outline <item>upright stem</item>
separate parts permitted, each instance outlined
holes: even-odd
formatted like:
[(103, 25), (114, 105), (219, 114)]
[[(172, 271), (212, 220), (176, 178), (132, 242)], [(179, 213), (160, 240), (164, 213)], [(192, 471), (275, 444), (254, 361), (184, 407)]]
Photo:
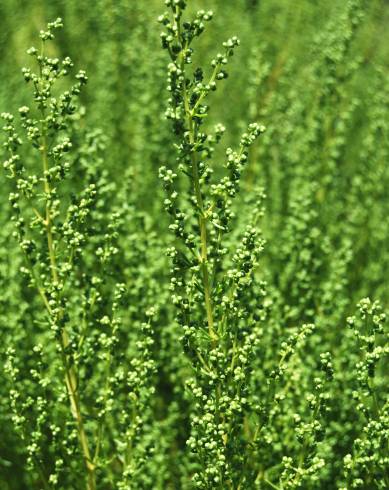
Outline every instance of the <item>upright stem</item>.
[[(206, 217), (205, 216), (203, 200), (201, 191), (200, 180), (197, 157), (193, 147), (196, 141), (196, 124), (193, 120), (193, 112), (190, 110), (186, 88), (185, 86), (183, 92), (185, 110), (185, 114), (189, 131), (189, 140), (191, 147), (191, 156), (192, 176), (199, 216), (198, 214), (201, 244), (200, 263), (201, 267), (207, 319), (209, 335), (214, 343), (217, 338), (214, 327), (213, 311), (208, 265), (208, 253)], [(184, 72), (184, 55), (182, 58), (182, 67)]]
[[(87, 437), (84, 426), (81, 410), (77, 379), (77, 374), (74, 366), (69, 365), (69, 360), (66, 351), (70, 343), (69, 336), (64, 328), (61, 334), (61, 345), (62, 357), (65, 373), (65, 381), (68, 392), (72, 414), (75, 420), (78, 434), (87, 472), (87, 490), (96, 490), (95, 475), (95, 466), (91, 458)], [(50, 205), (50, 199), (51, 189), (48, 177), (49, 166), (48, 159), (48, 154), (47, 133), (45, 125), (45, 113), (42, 109), (42, 124), (41, 129), (42, 133), (40, 150), (41, 152), (44, 176), (44, 191), (46, 195), (45, 223), (52, 281), (56, 284), (59, 282), (55, 252)]]
[[(201, 246), (201, 266), (202, 272), (205, 303), (209, 333), (212, 340), (216, 340), (217, 336), (214, 330), (213, 310), (209, 277), (208, 263), (207, 234), (206, 219), (204, 213), (204, 208), (200, 185), (200, 181), (196, 153), (192, 151), (191, 155), (193, 178), (197, 204), (199, 211), (199, 222)], [(189, 127), (190, 141), (191, 145), (193, 145), (195, 141), (195, 131), (192, 116), (188, 113), (187, 115)]]

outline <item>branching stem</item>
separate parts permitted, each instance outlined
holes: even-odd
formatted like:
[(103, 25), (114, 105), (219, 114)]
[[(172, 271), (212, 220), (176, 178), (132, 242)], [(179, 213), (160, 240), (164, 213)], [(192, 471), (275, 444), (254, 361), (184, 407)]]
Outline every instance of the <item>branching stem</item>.
[[(61, 348), (62, 358), (65, 374), (65, 381), (68, 393), (72, 415), (75, 420), (81, 448), (85, 462), (87, 474), (87, 490), (96, 490), (95, 473), (95, 466), (92, 461), (87, 437), (81, 411), (81, 406), (78, 389), (77, 373), (75, 367), (71, 365), (71, 362), (66, 352), (69, 346), (70, 342), (67, 331), (63, 328), (61, 334)], [(42, 159), (43, 173), (44, 191), (46, 195), (46, 208), (45, 213), (46, 217), (45, 221), (48, 251), (50, 263), (51, 275), (53, 284), (58, 284), (59, 280), (53, 234), (52, 226), (51, 207), (51, 188), (48, 176), (49, 169), (48, 152), (47, 132), (44, 108), (41, 112), (42, 119), (41, 122), (41, 145), (40, 150)]]

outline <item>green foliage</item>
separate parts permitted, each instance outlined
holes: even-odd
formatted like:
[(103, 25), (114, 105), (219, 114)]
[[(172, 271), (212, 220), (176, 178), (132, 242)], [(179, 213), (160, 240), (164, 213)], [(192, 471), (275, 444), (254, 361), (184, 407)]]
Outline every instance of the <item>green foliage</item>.
[[(389, 487), (388, 325), (385, 310), (389, 308), (388, 167), (388, 5), (382, 0), (287, 1), (165, 0), (142, 1), (90, 2), (35, 0), (28, 5), (12, 0), (0, 4), (2, 151), (0, 239), (0, 352), (3, 382), (0, 387), (0, 487), (5, 490), (42, 489), (307, 489), (384, 489)], [(38, 29), (40, 42), (23, 55)], [(42, 30), (45, 20), (61, 16)]]

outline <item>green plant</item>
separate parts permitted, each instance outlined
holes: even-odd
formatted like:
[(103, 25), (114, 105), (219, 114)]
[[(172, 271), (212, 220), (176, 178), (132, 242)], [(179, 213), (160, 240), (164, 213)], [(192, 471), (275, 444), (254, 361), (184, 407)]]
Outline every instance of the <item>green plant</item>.
[[(21, 149), (22, 142), (15, 129), (13, 116), (4, 112), (6, 140), (5, 146), (9, 155), (3, 166), (15, 185), (10, 195), (16, 237), (24, 254), (25, 266), (21, 267), (26, 286), (36, 292), (29, 297), (34, 306), (28, 328), (35, 341), (26, 366), (17, 349), (11, 346), (7, 351), (6, 371), (10, 382), (10, 400), (15, 428), (23, 441), (27, 457), (27, 466), (32, 472), (32, 482), (37, 481), (46, 488), (73, 486), (84, 479), (89, 490), (96, 489), (96, 472), (102, 473), (101, 480), (107, 479), (112, 458), (121, 455), (118, 488), (125, 488), (128, 475), (135, 471), (137, 454), (143, 450), (130, 451), (129, 447), (141, 437), (143, 419), (139, 415), (152, 392), (154, 363), (150, 356), (150, 347), (153, 343), (151, 321), (154, 311), (149, 308), (141, 312), (142, 322), (132, 322), (141, 332), (136, 339), (137, 352), (128, 364), (122, 362), (122, 352), (126, 352), (131, 345), (123, 337), (120, 310), (130, 295), (126, 292), (126, 285), (111, 276), (112, 263), (118, 253), (117, 242), (120, 213), (108, 213), (108, 225), (100, 216), (98, 199), (104, 198), (104, 172), (97, 167), (103, 162), (97, 157), (93, 169), (94, 146), (99, 140), (99, 134), (88, 134), (73, 156), (71, 138), (76, 138), (78, 114), (76, 101), (87, 78), (83, 71), (77, 72), (75, 84), (58, 95), (55, 90), (61, 79), (69, 74), (72, 64), (68, 57), (62, 61), (45, 55), (46, 42), (54, 38), (54, 30), (63, 25), (59, 18), (40, 33), (41, 47), (28, 49), (38, 68), (37, 74), (28, 68), (23, 69), (24, 80), (33, 86), (34, 111), (25, 105), (19, 109), (22, 127), (31, 150), (25, 153)], [(65, 183), (69, 173), (78, 171), (81, 176), (84, 169), (85, 187), (71, 192)], [(95, 234), (93, 226), (107, 226), (106, 233)], [(112, 407), (114, 398), (122, 400), (118, 406)], [(125, 406), (131, 407), (130, 413), (122, 412)], [(86, 153), (88, 168), (83, 168)], [(94, 275), (97, 265), (100, 276)]]
[[(46, 41), (54, 37), (53, 30), (62, 26), (61, 19), (47, 25), (47, 30), (40, 33), (41, 49), (31, 48), (27, 52), (37, 60), (38, 70), (36, 74), (27, 68), (23, 70), (24, 80), (33, 85), (37, 114), (30, 116), (30, 107), (24, 106), (19, 109), (22, 125), (33, 148), (40, 155), (41, 169), (39, 174), (29, 173), (18, 152), (18, 148), (22, 143), (13, 126), (13, 117), (8, 114), (2, 114), (6, 124), (4, 129), (8, 136), (6, 146), (10, 156), (3, 166), (15, 183), (15, 192), (10, 194), (10, 202), (14, 210), (14, 219), (18, 240), (25, 255), (27, 267), (23, 268), (30, 284), (38, 291), (47, 314), (51, 330), (58, 345), (58, 356), (61, 360), (71, 413), (74, 419), (88, 477), (88, 488), (95, 488), (94, 468), (82, 413), (76, 366), (74, 361), (70, 337), (68, 333), (65, 289), (75, 258), (80, 252), (84, 237), (80, 229), (86, 220), (95, 195), (95, 188), (92, 184), (86, 190), (82, 202), (68, 206), (65, 220), (57, 227), (55, 220), (61, 213), (57, 184), (66, 176), (70, 164), (64, 160), (72, 145), (65, 132), (70, 117), (75, 111), (74, 100), (87, 80), (85, 72), (79, 72), (76, 77), (78, 81), (74, 86), (56, 99), (52, 98), (52, 88), (56, 80), (67, 75), (72, 63), (68, 57), (60, 63), (59, 59), (47, 57), (44, 50)], [(26, 407), (19, 407), (20, 392), (16, 389), (18, 370), (14, 363), (14, 351), (10, 349), (8, 368), (16, 387), (10, 392), (16, 425), (25, 439), (29, 440), (27, 447), (30, 465), (36, 464), (40, 471), (43, 484), (48, 485), (41, 466), (39, 448), (45, 438), (40, 426), (46, 419), (47, 402), (41, 397), (37, 410), (41, 419), (29, 438), (27, 420), (22, 414)], [(39, 345), (34, 348), (37, 359), (37, 367), (43, 367), (42, 349)], [(44, 389), (49, 379), (40, 379), (39, 370), (32, 369), (31, 373)], [(58, 477), (54, 472), (47, 482), (55, 482)], [(63, 462), (56, 460), (56, 471), (60, 470)], [(56, 427), (50, 430), (56, 434), (61, 430)], [(27, 219), (22, 215), (26, 208)], [(42, 184), (43, 193), (38, 189)], [(24, 403), (31, 403), (31, 398)]]
[(257, 291), (252, 272), (263, 244), (255, 227), (261, 209), (254, 208), (252, 221), (243, 235), (240, 247), (228, 254), (225, 235), (229, 232), (232, 215), (231, 202), (239, 190), (240, 175), (248, 160), (248, 148), (265, 128), (255, 123), (251, 124), (241, 139), (239, 150), (235, 152), (229, 148), (226, 153), (225, 177), (213, 180), (212, 158), (215, 144), (219, 143), (224, 128), (217, 125), (214, 135), (205, 133), (203, 122), (208, 115), (207, 97), (217, 89), (218, 82), (228, 77), (225, 67), (239, 42), (235, 36), (223, 44), (224, 52), (218, 54), (211, 62), (211, 71), (208, 76), (201, 67), (188, 70), (193, 54), (192, 42), (204, 32), (204, 23), (212, 19), (212, 12), (199, 11), (193, 21), (182, 20), (186, 2), (165, 2), (171, 9), (171, 20), (167, 13), (159, 19), (166, 29), (161, 35), (163, 47), (167, 49), (171, 58), (168, 83), (170, 97), (167, 117), (172, 120), (174, 132), (178, 138), (177, 169), (190, 180), (185, 194), (178, 191), (176, 170), (160, 167), (160, 175), (167, 193), (165, 208), (172, 218), (171, 228), (179, 243), (168, 251), (173, 263), (171, 286), (174, 302), (178, 310), (177, 319), (183, 330), (183, 346), (191, 361), (193, 374), (186, 384), (195, 405), (191, 418), (191, 434), (187, 443), (199, 468), (193, 476), (194, 486), (201, 488), (223, 488), (244, 484), (244, 474), (238, 470), (243, 464), (249, 440), (244, 434), (244, 422), (250, 410), (248, 397), (251, 369), (250, 361), (259, 340), (252, 300)]
[[(0, 3), (0, 110), (21, 107), (17, 117), (4, 113), (4, 171), (0, 175), (0, 354), (3, 381), (0, 385), (0, 487), (5, 490), (42, 489), (251, 489), (382, 489), (388, 486), (387, 322), (388, 290), (387, 120), (388, 90), (387, 5), (381, 0), (299, 1), (296, 5), (287, 0), (166, 2), (168, 12), (158, 18), (164, 29), (159, 41), (156, 18), (161, 10), (161, 0), (34, 2), (27, 4), (6, 0)], [(41, 32), (41, 45), (24, 56), (22, 47), (30, 44), (37, 25), (44, 25), (46, 16), (58, 19)], [(74, 71), (71, 59), (89, 73)], [(16, 74), (23, 65), (24, 86)], [(166, 57), (169, 98), (166, 105)]]

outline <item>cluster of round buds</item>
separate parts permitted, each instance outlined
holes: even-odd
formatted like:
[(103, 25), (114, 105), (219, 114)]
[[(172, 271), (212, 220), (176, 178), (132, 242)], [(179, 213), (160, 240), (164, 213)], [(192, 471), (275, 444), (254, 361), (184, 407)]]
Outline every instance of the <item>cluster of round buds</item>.
[(386, 403), (379, 416), (376, 420), (370, 420), (365, 426), (360, 436), (354, 440), (352, 454), (347, 454), (344, 458), (343, 462), (344, 475), (346, 479), (350, 484), (352, 488), (363, 488), (366, 481), (373, 477), (378, 481), (382, 480), (385, 486), (387, 486), (388, 480), (386, 473), (389, 458), (384, 448), (387, 447), (389, 436), (388, 424), (389, 420), (389, 410)]
[(188, 49), (193, 39), (201, 35), (206, 27), (204, 23), (211, 20), (214, 12), (210, 11), (199, 10), (192, 21), (186, 21), (182, 23), (181, 39), (177, 39), (177, 22), (181, 19), (182, 11), (186, 7), (185, 2), (178, 2), (172, 1), (170, 2), (166, 2), (166, 6), (171, 8), (173, 15), (173, 21), (170, 20), (170, 16), (167, 12), (159, 17), (158, 21), (165, 27), (166, 31), (161, 33), (162, 47), (169, 50), (170, 55), (174, 59), (181, 53), (184, 46)]
[[(225, 50), (232, 50), (236, 47), (239, 46), (240, 42), (238, 38), (235, 36), (232, 37), (225, 42), (223, 43), (223, 47), (227, 49)], [(232, 51), (228, 51), (231, 52), (232, 55)]]
[[(184, 128), (183, 122), (185, 111), (183, 104), (182, 91), (190, 89), (188, 104), (191, 109), (194, 120), (200, 125), (207, 114), (208, 107), (201, 103), (209, 92), (216, 90), (216, 82), (228, 77), (224, 68), (235, 47), (240, 44), (235, 36), (223, 44), (225, 50), (224, 54), (218, 54), (212, 62), (213, 72), (209, 80), (204, 82), (204, 73), (200, 67), (194, 70), (192, 79), (187, 79), (183, 75), (183, 66), (191, 63), (193, 50), (190, 46), (193, 39), (201, 34), (205, 27), (204, 22), (212, 20), (213, 12), (199, 11), (193, 21), (181, 22), (182, 8), (179, 4), (169, 3), (173, 13), (173, 21), (167, 12), (159, 18), (159, 22), (164, 25), (165, 31), (161, 34), (162, 44), (169, 52), (172, 62), (169, 66), (168, 75), (168, 89), (171, 95), (166, 116), (174, 122), (173, 126), (175, 134), (180, 134)], [(177, 28), (180, 23), (180, 29)]]
[(320, 354), (320, 360), (321, 368), (324, 372), (328, 381), (332, 380), (334, 375), (334, 371), (331, 358), (331, 353), (327, 352), (325, 353)]
[(262, 125), (257, 123), (251, 123), (248, 128), (248, 131), (242, 135), (240, 143), (242, 148), (246, 148), (247, 149), (255, 140), (258, 136), (264, 132), (266, 128)]
[[(22, 68), (22, 72), (24, 79), (27, 83), (32, 82), (34, 86), (34, 99), (41, 111), (50, 106), (51, 113), (48, 117), (47, 123), (49, 128), (60, 129), (64, 127), (59, 123), (58, 119), (74, 113), (75, 109), (72, 99), (79, 95), (81, 87), (87, 83), (87, 77), (84, 71), (80, 70), (76, 77), (76, 83), (72, 86), (70, 90), (66, 91), (57, 99), (53, 97), (52, 92), (53, 85), (57, 79), (68, 75), (73, 63), (69, 57), (64, 58), (62, 61), (57, 58), (51, 58), (40, 53), (35, 47), (31, 47), (26, 51), (30, 56), (34, 57), (39, 67), (39, 73), (35, 73), (29, 68)], [(43, 42), (54, 37), (51, 29), (49, 37), (45, 36)], [(22, 118), (28, 115), (21, 112)], [(31, 120), (29, 125), (31, 126)]]
[(230, 196), (233, 197), (239, 189), (239, 183), (242, 170), (248, 159), (248, 149), (254, 142), (257, 137), (265, 131), (265, 127), (256, 123), (251, 123), (248, 128), (248, 131), (242, 135), (240, 143), (240, 149), (238, 153), (229, 148), (226, 153), (227, 159), (226, 167), (229, 171), (229, 176), (228, 181), (225, 182)]
[[(243, 135), (241, 139), (241, 143), (239, 152), (235, 152), (230, 148), (226, 149), (227, 162), (225, 166), (229, 170), (229, 175), (223, 178), (216, 184), (212, 184), (210, 191), (214, 201), (215, 211), (212, 222), (221, 230), (228, 231), (228, 225), (233, 215), (231, 208), (231, 199), (235, 197), (240, 189), (239, 185), (242, 171), (248, 159), (248, 151), (249, 147), (264, 130), (263, 126), (256, 124), (250, 124), (248, 132)], [(217, 136), (220, 139), (222, 132)]]
[(1, 113), (2, 120), (3, 118), (5, 122), (3, 129), (7, 136), (6, 140), (3, 146), (13, 155), (17, 151), (18, 147), (23, 143), (16, 132), (14, 125), (14, 118), (11, 114), (7, 113)]
[(63, 23), (61, 18), (57, 18), (55, 21), (48, 23), (46, 31), (42, 30), (40, 31), (39, 35), (42, 40), (43, 41), (50, 40), (54, 39), (54, 35), (53, 31), (56, 29), (62, 28), (63, 27)]
[(6, 139), (3, 145), (8, 152), (8, 159), (3, 162), (3, 166), (6, 171), (11, 178), (20, 177), (24, 172), (24, 166), (22, 165), (20, 156), (17, 153), (18, 149), (22, 143), (22, 141), (19, 137), (16, 131), (14, 124), (14, 118), (11, 114), (7, 113), (2, 113), (1, 117), (5, 122), (3, 129), (6, 135)]
[(256, 262), (257, 257), (262, 248), (262, 242), (257, 240), (257, 230), (249, 224), (242, 239), (241, 244), (236, 251), (232, 259), (236, 266), (235, 270), (229, 272), (229, 275), (233, 281), (237, 284), (238, 288), (244, 286), (244, 281), (241, 281), (249, 274), (250, 274)]
[(279, 353), (280, 357), (280, 361), (278, 367), (270, 373), (270, 377), (277, 379), (282, 376), (287, 366), (286, 363), (296, 351), (299, 346), (306, 340), (307, 336), (311, 335), (315, 328), (314, 324), (306, 324), (302, 326), (300, 330), (297, 330), (290, 335), (287, 340), (281, 343), (281, 348)]
[(65, 242), (70, 250), (73, 250), (73, 253), (80, 254), (82, 251), (82, 246), (85, 242), (87, 238), (83, 229), (86, 221), (95, 203), (97, 193), (95, 184), (91, 184), (85, 189), (84, 194), (78, 202), (75, 202), (70, 205), (67, 211), (67, 217), (59, 231)]

